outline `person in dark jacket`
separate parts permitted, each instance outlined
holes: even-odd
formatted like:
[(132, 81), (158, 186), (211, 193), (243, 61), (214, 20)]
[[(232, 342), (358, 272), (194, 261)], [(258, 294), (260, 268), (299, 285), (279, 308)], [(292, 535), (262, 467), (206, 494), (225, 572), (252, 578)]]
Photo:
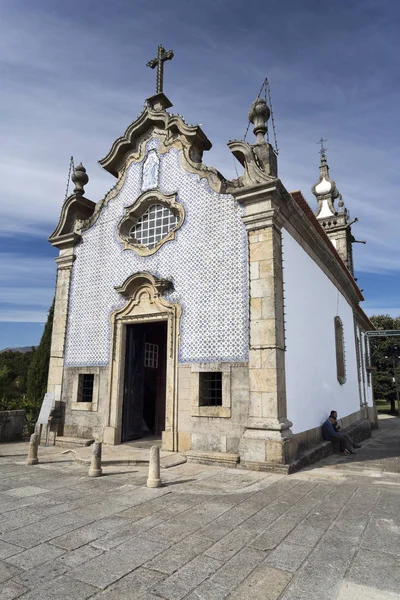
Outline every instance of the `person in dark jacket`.
[[(361, 448), (361, 445), (354, 443), (349, 434), (347, 433), (342, 433), (343, 437), (344, 436), (348, 443), (348, 447), (355, 449)], [(339, 432), (341, 428), (340, 427), (337, 420), (338, 415), (336, 410), (332, 410), (329, 417), (330, 418), (332, 417), (334, 420), (333, 426), (336, 432)]]
[(348, 443), (344, 435), (336, 431), (333, 425), (336, 420), (331, 416), (322, 424), (322, 435), (324, 440), (330, 441), (334, 443), (339, 443), (340, 451), (341, 454), (349, 454), (354, 453), (347, 448)]

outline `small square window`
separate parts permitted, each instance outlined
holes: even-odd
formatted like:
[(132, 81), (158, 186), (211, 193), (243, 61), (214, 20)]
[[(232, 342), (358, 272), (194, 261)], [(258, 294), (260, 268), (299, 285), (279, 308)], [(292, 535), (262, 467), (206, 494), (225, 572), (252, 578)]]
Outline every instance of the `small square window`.
[(77, 401), (80, 402), (92, 402), (93, 400), (94, 378), (94, 374), (79, 374), (78, 388)]
[(153, 368), (158, 369), (158, 363), (159, 345), (149, 343), (145, 343), (145, 347), (144, 366), (148, 368)]
[(222, 372), (199, 372), (199, 406), (222, 406)]

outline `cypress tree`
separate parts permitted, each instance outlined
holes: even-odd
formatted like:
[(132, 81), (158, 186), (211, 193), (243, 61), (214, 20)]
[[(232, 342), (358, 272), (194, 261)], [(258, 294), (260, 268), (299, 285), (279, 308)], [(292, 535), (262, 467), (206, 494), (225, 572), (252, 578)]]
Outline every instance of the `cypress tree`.
[(39, 346), (33, 356), (29, 367), (27, 379), (27, 394), (28, 400), (32, 405), (40, 407), (42, 401), (47, 389), (47, 383), (49, 366), (52, 331), (54, 310), (54, 299), (52, 305), (49, 311), (47, 320)]

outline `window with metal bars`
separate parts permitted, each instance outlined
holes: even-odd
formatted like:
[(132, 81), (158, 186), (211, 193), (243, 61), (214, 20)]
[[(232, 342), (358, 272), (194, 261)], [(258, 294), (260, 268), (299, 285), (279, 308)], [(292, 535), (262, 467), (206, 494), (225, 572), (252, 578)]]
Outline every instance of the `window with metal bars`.
[(199, 372), (199, 406), (222, 406), (222, 372)]
[(178, 223), (178, 217), (166, 206), (159, 204), (153, 204), (148, 209), (137, 221), (137, 223), (130, 229), (129, 233), (130, 239), (151, 249), (155, 247), (157, 243), (167, 235)]
[(94, 380), (94, 374), (80, 374), (78, 384), (78, 393), (77, 402), (92, 402), (93, 398)]

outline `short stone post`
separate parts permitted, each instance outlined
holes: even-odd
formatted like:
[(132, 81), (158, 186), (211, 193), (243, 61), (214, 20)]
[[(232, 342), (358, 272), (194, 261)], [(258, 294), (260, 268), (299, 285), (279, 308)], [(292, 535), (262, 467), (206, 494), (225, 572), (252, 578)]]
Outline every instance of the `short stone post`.
[(162, 486), (160, 475), (160, 448), (157, 446), (153, 446), (150, 450), (149, 473), (147, 483), (147, 487), (154, 488)]
[(26, 460), (26, 464), (29, 465), (34, 465), (39, 463), (38, 457), (38, 453), (39, 437), (37, 433), (33, 433), (30, 437), (29, 447), (28, 452), (28, 456)]
[(88, 475), (91, 477), (98, 477), (102, 475), (101, 461), (102, 449), (102, 442), (96, 440), (93, 444), (91, 463)]

